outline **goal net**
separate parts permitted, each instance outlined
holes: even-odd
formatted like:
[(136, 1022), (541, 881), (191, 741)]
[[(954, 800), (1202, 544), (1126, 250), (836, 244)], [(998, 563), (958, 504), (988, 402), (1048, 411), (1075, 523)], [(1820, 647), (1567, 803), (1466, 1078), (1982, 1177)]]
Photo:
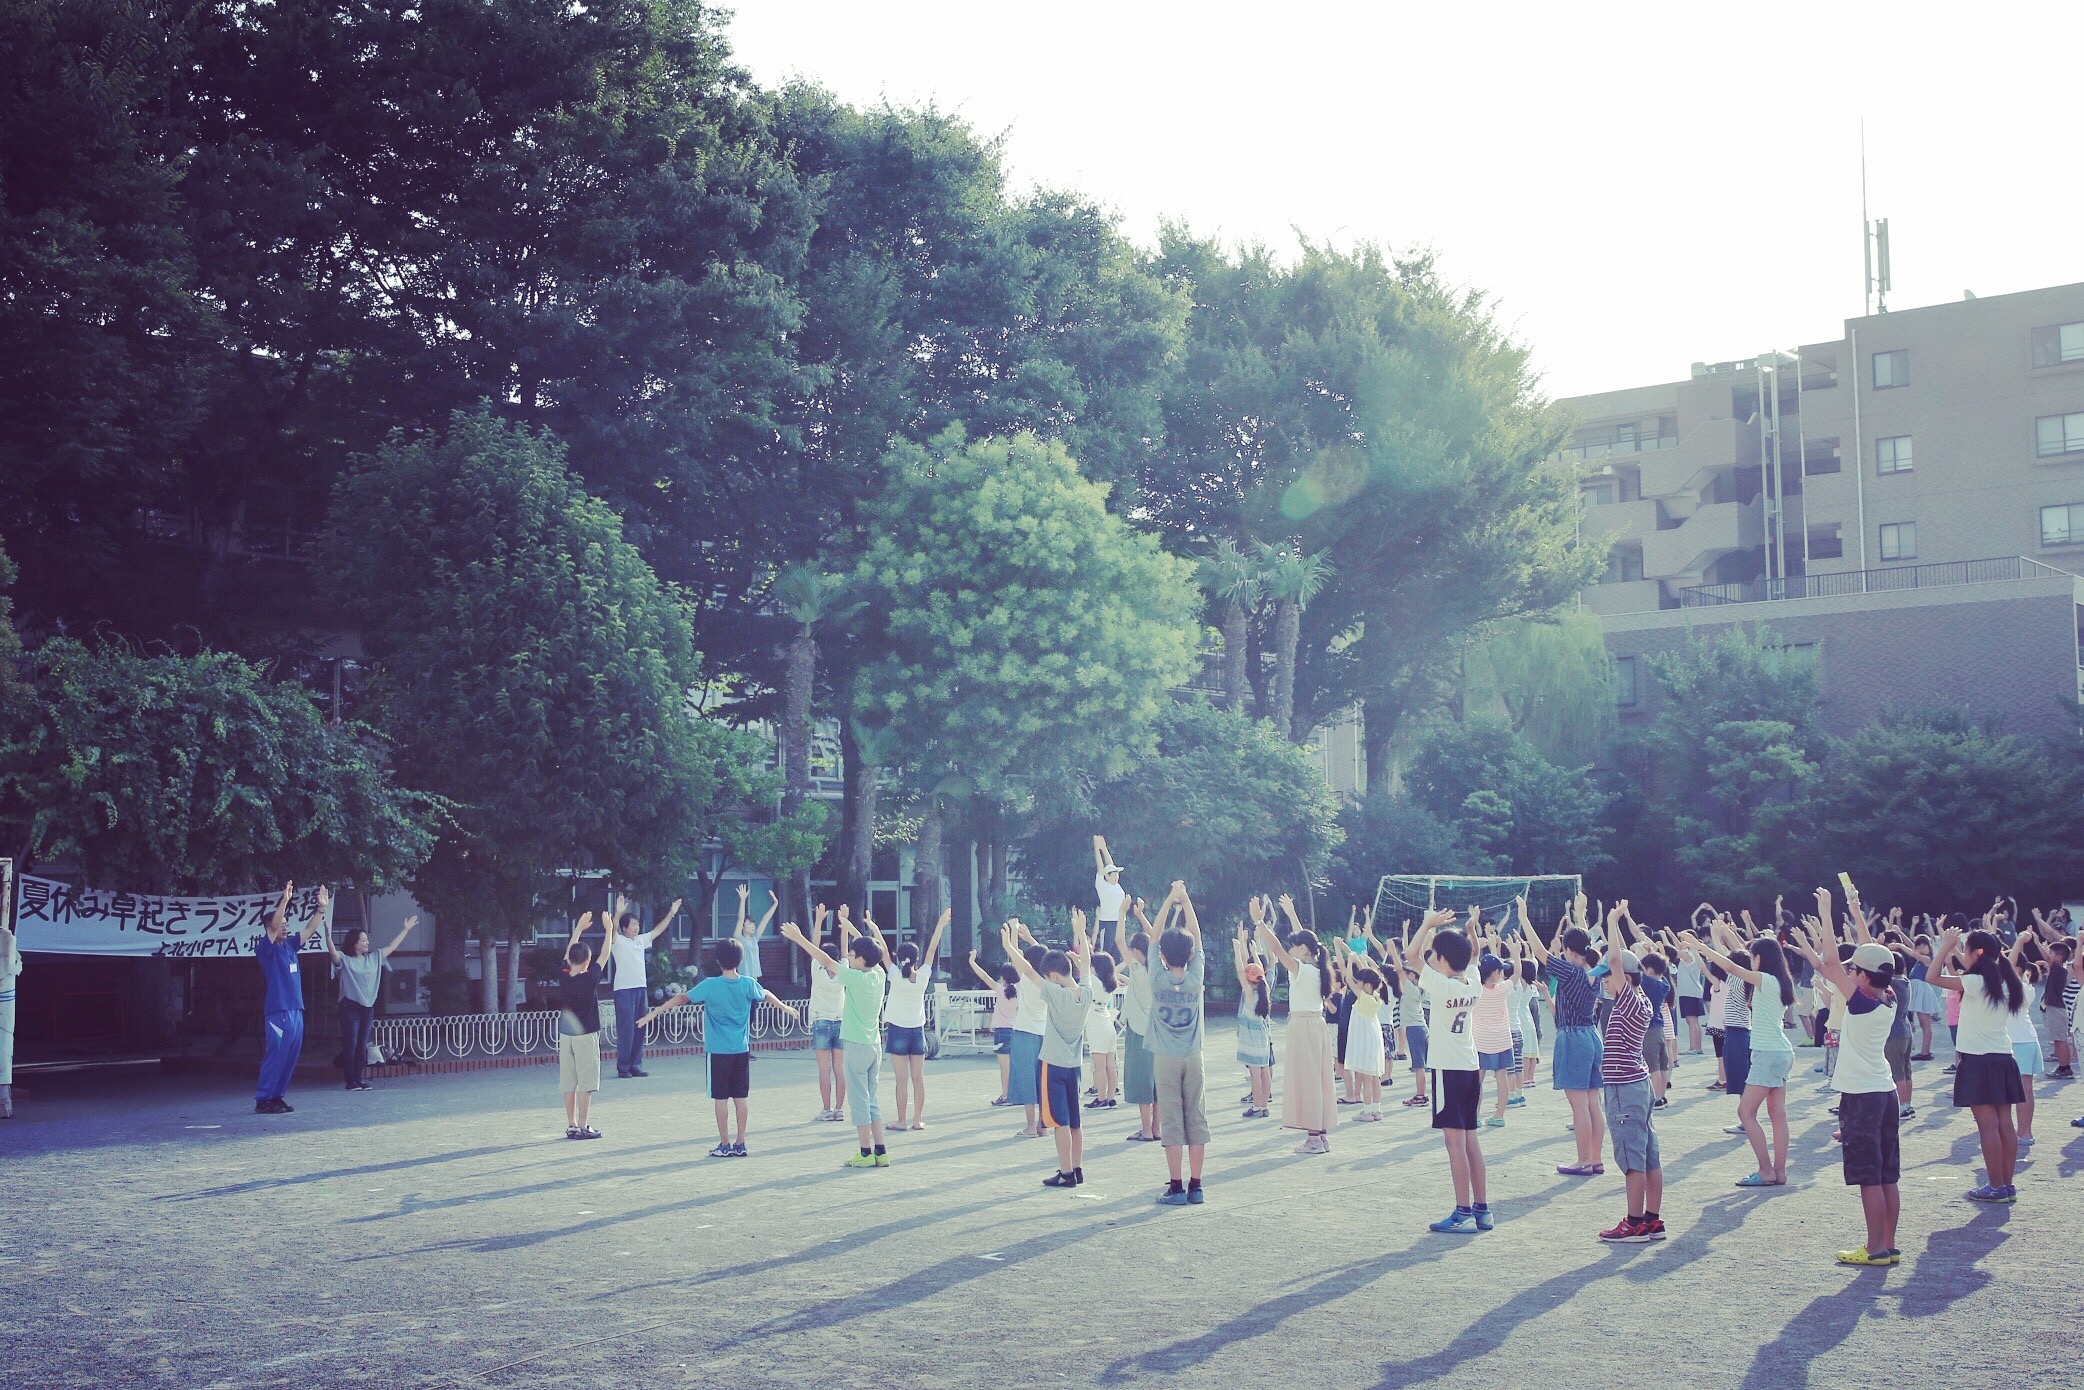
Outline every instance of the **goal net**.
[(1401, 874), (1381, 877), (1375, 901), (1375, 920), (1378, 934), (1398, 931), (1407, 918), (1415, 928), (1427, 913), (1437, 908), (1452, 909), (1464, 921), (1471, 905), (1480, 909), (1485, 922), (1516, 930), (1515, 899), (1526, 896), (1530, 921), (1545, 937), (1582, 887), (1580, 875), (1543, 875), (1498, 877)]

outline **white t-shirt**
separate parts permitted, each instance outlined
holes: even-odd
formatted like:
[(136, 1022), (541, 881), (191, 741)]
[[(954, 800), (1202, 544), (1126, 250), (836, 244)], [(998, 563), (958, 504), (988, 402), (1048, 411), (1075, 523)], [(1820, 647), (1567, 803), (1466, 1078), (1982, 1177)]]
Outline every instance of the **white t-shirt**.
[[(1839, 1042), (1838, 1058), (1831, 1082), (1838, 1092), (1848, 1094), (1873, 1094), (1896, 1091), (1885, 1048), (1895, 1015), (1894, 1003), (1885, 1000), (1872, 1008), (1865, 997), (1849, 1002), (1843, 1018), (1835, 1021)], [(1816, 983), (1822, 987), (1826, 983), (1820, 976)], [(1898, 988), (1907, 988), (1907, 981), (1899, 984)]]
[(1473, 968), (1459, 977), (1450, 977), (1429, 964), (1420, 971), (1418, 986), (1430, 1011), (1430, 1029), (1428, 1037), (1429, 1068), (1439, 1071), (1477, 1071), (1479, 1064), (1471, 1016), (1481, 988)]
[[(1792, 1045), (1783, 1027), (1783, 1011), (1787, 1001), (1781, 997), (1780, 979), (1777, 975), (1761, 971), (1754, 993), (1753, 1006), (1752, 1054), (1792, 1052)], [(1832, 1024), (1837, 1027), (1839, 1011), (1834, 997)]]
[(759, 938), (748, 936), (738, 939), (743, 953), (739, 969), (742, 976), (758, 982), (761, 977)]
[(811, 975), (810, 1004), (813, 1021), (832, 1022), (842, 1020), (844, 992), (836, 974), (830, 974), (821, 966), (813, 964)]
[(1957, 1055), (2011, 1055), (2010, 1021), (2012, 1013), (2001, 1004), (1989, 1002), (1982, 978), (1971, 975), (1962, 977), (1960, 1021), (1955, 1046)]
[(1098, 904), (1098, 921), (1108, 923), (1120, 922), (1127, 894), (1117, 881), (1112, 881), (1103, 873), (1096, 873), (1095, 888)]
[(1523, 981), (1517, 981), (1510, 986), (1510, 1024), (1512, 1029), (1520, 1033), (1524, 1044), (1535, 1043), (1536, 1036), (1532, 1021), (1531, 1004), (1533, 993), (1532, 987)]
[(1043, 1034), (1045, 1020), (1047, 1016), (1047, 1003), (1042, 987), (1023, 976), (1016, 990), (1016, 1018), (1013, 1026), (1015, 1031), (1037, 1035)]
[(641, 936), (629, 937), (618, 932), (611, 943), (610, 952), (613, 969), (613, 987), (616, 991), (647, 988), (647, 946)]
[(1291, 973), (1289, 991), (1290, 1018), (1314, 1012), (1322, 1016), (1323, 996), (1318, 968), (1313, 964), (1301, 964)]
[(2008, 1028), (2008, 1039), (2014, 1048), (2023, 1045), (2038, 1045), (2038, 1035), (2033, 1018), (2031, 1003), (2035, 992), (2028, 986), (2025, 991), (2027, 1006), (2009, 1015)]
[(1141, 1038), (1147, 1038), (1150, 1033), (1153, 1002), (1150, 976), (1147, 968), (1135, 962), (1133, 958), (1127, 964), (1125, 970), (1124, 1016), (1128, 1027)]
[(1706, 974), (1697, 963), (1682, 959), (1673, 973), (1677, 992), (1682, 998), (1704, 998), (1706, 986)]
[(901, 971), (892, 973), (889, 979), (888, 996), (884, 1019), (887, 1024), (898, 1027), (921, 1028), (926, 1024), (925, 995), (930, 983), (930, 971), (922, 965), (916, 969), (916, 979), (907, 981)]

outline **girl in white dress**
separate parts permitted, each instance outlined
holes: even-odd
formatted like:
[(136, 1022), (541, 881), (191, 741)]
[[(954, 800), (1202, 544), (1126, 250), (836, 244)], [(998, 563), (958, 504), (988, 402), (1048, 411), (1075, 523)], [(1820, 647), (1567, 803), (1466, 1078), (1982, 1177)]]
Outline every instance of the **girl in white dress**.
[(1117, 1024), (1114, 1008), (1117, 978), (1113, 956), (1099, 951), (1091, 957), (1091, 967), (1085, 975), (1084, 987), (1093, 1005), (1087, 1015), (1086, 1042), (1092, 1057), (1095, 1098), (1087, 1108), (1113, 1108), (1118, 1105)]

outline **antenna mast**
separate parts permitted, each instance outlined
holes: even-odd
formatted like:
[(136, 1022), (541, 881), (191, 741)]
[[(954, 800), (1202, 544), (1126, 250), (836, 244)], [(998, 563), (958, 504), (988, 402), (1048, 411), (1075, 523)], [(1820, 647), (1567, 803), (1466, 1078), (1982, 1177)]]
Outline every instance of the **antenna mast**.
[(1865, 285), (1864, 312), (1871, 316), (1877, 312), (1886, 313), (1886, 295), (1891, 288), (1888, 219), (1870, 220), (1868, 216), (1864, 121), (1863, 117), (1860, 124), (1860, 157)]

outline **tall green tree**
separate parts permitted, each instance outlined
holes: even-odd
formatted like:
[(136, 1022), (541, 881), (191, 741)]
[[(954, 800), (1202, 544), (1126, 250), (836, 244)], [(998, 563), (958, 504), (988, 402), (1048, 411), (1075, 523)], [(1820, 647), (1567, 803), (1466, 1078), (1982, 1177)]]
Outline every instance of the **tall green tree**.
[(371, 662), (370, 705), (394, 742), (400, 773), (453, 803), (452, 821), (413, 889), (438, 918), (440, 965), (459, 966), (466, 929), (485, 938), (527, 925), (560, 868), (603, 867), (634, 888), (662, 894), (694, 875), (720, 786), (719, 749), (689, 707), (700, 671), (688, 615), (678, 593), (655, 578), (607, 505), (583, 491), (554, 442), (483, 412), (457, 416), (442, 439), (396, 440), (341, 480), (320, 562), (331, 600), (359, 631)]
[(1175, 704), (1159, 716), (1157, 750), (1124, 775), (1097, 785), (1085, 805), (1036, 825), (1019, 845), (1022, 874), (1030, 893), (1048, 903), (1090, 908), (1093, 888), (1090, 837), (1096, 827), (1106, 832), (1110, 851), (1131, 870), (1129, 880), (1139, 895), (1156, 903), (1172, 879), (1186, 880), (1209, 920), (1242, 912), (1252, 893), (1287, 890), (1302, 898), (1325, 868), (1341, 840), (1339, 804), (1309, 754), (1281, 736), (1275, 725), (1198, 701)]
[(1196, 576), (1218, 609), (1223, 646), (1223, 702), (1226, 709), (1248, 712), (1252, 704), (1249, 680), (1250, 644), (1250, 616), (1261, 600), (1264, 576), (1260, 562), (1228, 536), (1218, 537), (1209, 552), (1200, 558)]
[(1487, 637), (1466, 647), (1462, 653), (1463, 709), (1473, 713), (1494, 705), (1512, 729), (1532, 742), (1544, 755), (1558, 761), (1589, 761), (1601, 755), (1615, 730), (1616, 716), (1608, 650), (1598, 616), (1584, 608), (1566, 607), (1540, 617), (1508, 621), (1494, 626)]
[(123, 647), (54, 639), (31, 653), (20, 698), (10, 697), (0, 737), (0, 836), (22, 860), (65, 860), (97, 887), (152, 894), (203, 895), (261, 892), (292, 878), (374, 890), (395, 885), (419, 869), (431, 850), (438, 807), (391, 781), (384, 742), (364, 725), (329, 723), (302, 687), (273, 681), (261, 667), (228, 653), (144, 656)]
[(1453, 829), (1463, 844), (1491, 858), (1500, 873), (1545, 874), (1590, 873), (1611, 862), (1605, 818), (1610, 798), (1592, 779), (1589, 768), (1556, 765), (1501, 722), (1478, 720), (1462, 723), (1442, 722), (1428, 729), (1404, 778), (1410, 799)]
[(1574, 543), (1575, 477), (1547, 461), (1563, 431), (1536, 391), (1526, 351), (1503, 336), (1482, 296), (1449, 287), (1428, 258), (1397, 261), (1366, 245), (1349, 253), (1305, 241), (1291, 266), (1257, 246), (1235, 253), (1171, 227), (1160, 238), (1159, 271), (1196, 294), (1182, 361), (1166, 400), (1166, 451), (1146, 472), (1138, 501), (1179, 546), (1223, 535), (1328, 556), (1330, 580), (1300, 617), (1294, 727), (1305, 732), (1357, 702), (1363, 707), (1369, 783), (1387, 783), (1391, 740), (1401, 719), (1440, 700), (1458, 644), (1483, 623), (1549, 611), (1591, 578), (1599, 559)]
[[(1106, 487), (1085, 479), (1064, 447), (1027, 434), (970, 442), (952, 428), (925, 445), (893, 449), (887, 485), (867, 513), (870, 539), (856, 572), (879, 655), (861, 667), (855, 699), (862, 718), (889, 728), (905, 761), (921, 770), (922, 780), (957, 775), (989, 806), (1020, 809), (1061, 792), (1073, 777), (1117, 777), (1154, 746), (1156, 720), (1194, 668), (1197, 600), (1188, 566), (1106, 509)], [(940, 813), (929, 799), (922, 818), (933, 823)]]
[(1899, 905), (1907, 912), (1979, 911), (1999, 892), (2046, 910), (2073, 893), (2084, 872), (2084, 763), (2074, 742), (2050, 744), (1996, 732), (1957, 710), (1893, 710), (1848, 740), (1832, 743), (1814, 788), (1796, 812), (1810, 845), (1794, 867), (1810, 870), (1802, 879), (1828, 884), (1839, 871), (1850, 872), (1870, 904)]
[(1338, 822), (1344, 837), (1326, 866), (1326, 896), (1335, 909), (1339, 904), (1366, 906), (1374, 901), (1381, 877), (1392, 874), (1437, 873), (1461, 876), (1493, 874), (1498, 865), (1487, 850), (1468, 844), (1456, 822), (1437, 816), (1411, 798), (1372, 788), (1365, 796), (1347, 802), (1339, 811)]

